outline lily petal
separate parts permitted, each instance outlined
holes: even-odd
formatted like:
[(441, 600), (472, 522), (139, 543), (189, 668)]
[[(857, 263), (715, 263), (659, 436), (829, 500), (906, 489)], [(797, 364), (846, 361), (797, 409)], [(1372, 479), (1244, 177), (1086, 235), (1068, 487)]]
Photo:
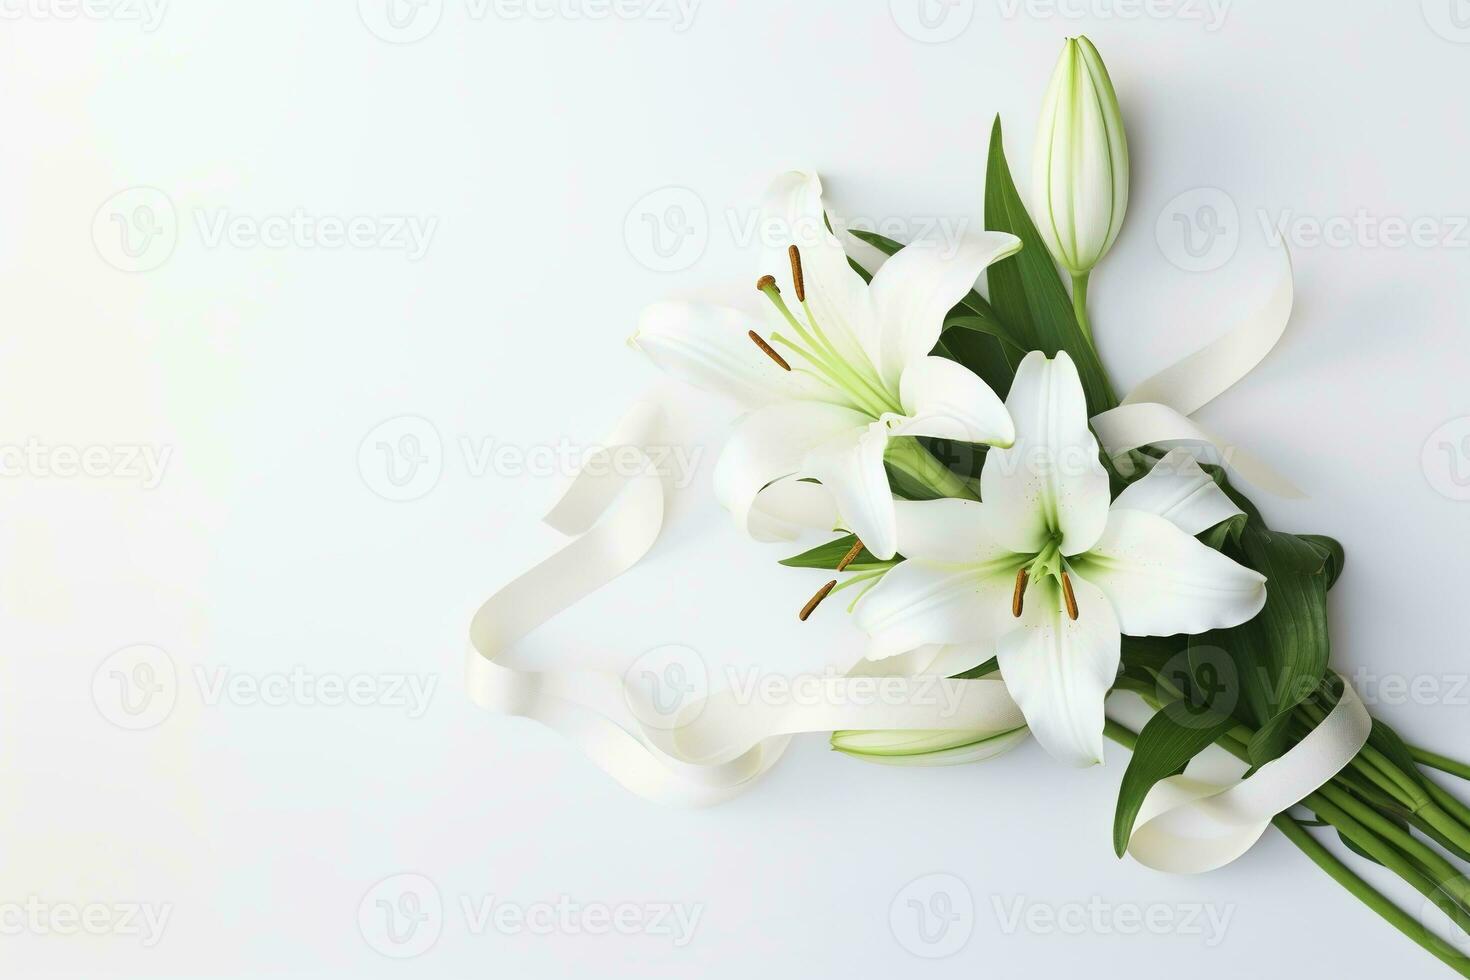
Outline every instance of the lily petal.
[(1090, 551), (1072, 562), (1076, 572), (1103, 592), (1115, 610), (1123, 632), (1132, 636), (1163, 636), (1181, 633), (1196, 634), (1212, 629), (1234, 627), (1251, 619), (1260, 611), (1266, 600), (1266, 578), (1203, 544), (1162, 517), (1136, 510), (1120, 509), (1110, 513), (1105, 532)]
[(1012, 420), (1003, 403), (982, 379), (963, 366), (946, 358), (927, 356), (912, 362), (903, 372), (900, 382), (901, 403), (910, 418), (894, 428), (893, 435), (922, 435), (973, 443), (1008, 446), (1014, 443), (1016, 433)]
[(761, 325), (760, 318), (728, 307), (677, 302), (659, 302), (646, 308), (641, 312), (637, 329), (628, 344), (648, 356), (660, 369), (697, 387), (734, 399), (741, 406), (753, 408), (784, 399), (801, 398), (841, 402), (842, 395), (805, 373), (784, 370), (752, 343), (747, 331)]
[(1038, 741), (1056, 760), (1078, 767), (1100, 764), (1103, 757), (1104, 699), (1116, 679), (1121, 651), (1119, 624), (1107, 599), (1098, 588), (1073, 576), (1072, 581), (1079, 617), (1072, 621), (1064, 609), (1060, 585), (1048, 574), (1031, 583), (1026, 592), (1021, 627), (1002, 636), (996, 645), (1000, 672)]
[(1098, 445), (1089, 428), (1085, 397), (1074, 362), (1063, 350), (1052, 360), (1037, 350), (1023, 358), (1005, 404), (1017, 428), (1014, 447), (989, 450), (982, 472), (982, 494), (1001, 540), (1015, 551), (1036, 552), (1059, 533), (1062, 554), (1069, 556), (1085, 551), (1097, 540), (1107, 522), (1110, 494), (1108, 478), (1098, 459)]
[(808, 451), (847, 431), (862, 431), (870, 421), (866, 415), (843, 407), (820, 402), (788, 401), (770, 405), (747, 414), (737, 423), (718, 460), (713, 475), (715, 496), (735, 517), (739, 527), (747, 533), (762, 533), (765, 529), (751, 519), (756, 496), (770, 483), (797, 474)]
[(866, 656), (871, 660), (885, 659), (931, 643), (963, 644), (970, 648), (991, 644), (1012, 625), (1010, 602), (1017, 571), (1026, 559), (1006, 553), (987, 562), (959, 565), (910, 559), (889, 570), (857, 606), (857, 625), (871, 636)]
[(863, 541), (868, 551), (881, 560), (891, 559), (896, 552), (896, 534), (894, 501), (883, 459), (888, 443), (889, 433), (887, 424), (864, 417), (862, 427), (849, 427), (809, 451), (801, 464), (802, 475), (817, 479), (831, 492), (846, 526)]
[(906, 558), (953, 564), (980, 564), (1004, 555), (1009, 551), (993, 540), (984, 517), (984, 503), (954, 497), (922, 501), (895, 500), (898, 549)]
[(816, 530), (833, 530), (840, 522), (835, 500), (827, 488), (817, 483), (793, 478), (786, 478), (771, 483), (758, 493), (749, 512), (747, 531), (755, 540), (769, 542), (794, 540), (805, 532)]
[(1177, 449), (1170, 452), (1157, 462), (1149, 473), (1123, 490), (1113, 502), (1112, 508), (1144, 511), (1165, 518), (1188, 535), (1195, 535), (1243, 512), (1200, 466), (1192, 454), (1185, 450)]
[(909, 365), (927, 356), (939, 338), (946, 314), (975, 284), (980, 274), (992, 263), (1017, 252), (1022, 244), (1016, 236), (1001, 232), (985, 232), (963, 236), (958, 244), (931, 239), (912, 242), (887, 260), (875, 274), (870, 287), (880, 333), (879, 371), (890, 386), (897, 385)]
[[(846, 361), (858, 363), (878, 357), (878, 330), (867, 283), (852, 269), (840, 241), (828, 230), (822, 197), (823, 187), (817, 174), (792, 170), (777, 177), (767, 190), (761, 220), (763, 246), (758, 275), (773, 275), (786, 302), (800, 316), (787, 248), (794, 243), (800, 251), (806, 299), (822, 330)], [(791, 328), (774, 308), (766, 303), (771, 330), (789, 334)]]

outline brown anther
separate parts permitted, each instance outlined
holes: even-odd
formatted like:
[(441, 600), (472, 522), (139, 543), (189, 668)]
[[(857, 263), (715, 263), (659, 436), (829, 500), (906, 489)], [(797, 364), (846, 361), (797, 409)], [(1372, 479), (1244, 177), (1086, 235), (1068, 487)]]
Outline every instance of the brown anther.
[(793, 369), (786, 360), (759, 335), (755, 331), (749, 330), (748, 335), (752, 341), (784, 370), (789, 372)]
[(813, 595), (799, 613), (799, 619), (804, 622), (833, 589), (838, 584), (835, 579), (826, 584)]
[(837, 572), (844, 571), (858, 556), (862, 551), (864, 547), (863, 543), (860, 539), (856, 539), (852, 547), (840, 561), (836, 567)]
[(764, 275), (758, 279), (756, 286), (757, 290), (763, 292), (769, 288), (776, 288), (776, 280), (774, 276), (770, 275)]
[(1069, 618), (1074, 621), (1078, 619), (1079, 612), (1073, 588), (1068, 575), (1064, 570), (1061, 574), (1061, 580), (1063, 596)]
[(1019, 569), (1015, 581), (1011, 608), (1013, 616), (1018, 618), (1022, 615), (1024, 594), (1028, 579), (1028, 571), (1024, 567)]
[(795, 291), (798, 302), (805, 303), (804, 279), (799, 249), (793, 243), (788, 249)]

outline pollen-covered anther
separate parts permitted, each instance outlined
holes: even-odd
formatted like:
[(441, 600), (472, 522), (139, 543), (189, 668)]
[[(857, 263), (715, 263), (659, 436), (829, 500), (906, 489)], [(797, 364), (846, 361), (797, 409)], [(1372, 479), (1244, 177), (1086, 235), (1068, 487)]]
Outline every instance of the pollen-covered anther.
[(855, 542), (851, 548), (839, 562), (836, 567), (836, 571), (840, 572), (845, 570), (859, 555), (862, 551), (864, 547), (863, 542), (859, 539), (855, 539)]
[(805, 297), (804, 278), (799, 248), (793, 243), (788, 249), (795, 292), (798, 302), (805, 303)]
[(752, 341), (784, 370), (788, 372), (792, 370), (790, 364), (768, 343), (758, 334), (753, 330), (749, 330), (748, 335)]
[(1013, 617), (1019, 618), (1023, 611), (1024, 594), (1029, 576), (1025, 567), (1019, 569), (1015, 580), (1011, 608)]
[(1064, 571), (1060, 575), (1063, 597), (1069, 619), (1074, 621), (1078, 619), (1079, 613), (1074, 591), (1068, 574)]
[(812, 596), (799, 613), (799, 620), (805, 622), (817, 607), (838, 584), (835, 579), (828, 582)]

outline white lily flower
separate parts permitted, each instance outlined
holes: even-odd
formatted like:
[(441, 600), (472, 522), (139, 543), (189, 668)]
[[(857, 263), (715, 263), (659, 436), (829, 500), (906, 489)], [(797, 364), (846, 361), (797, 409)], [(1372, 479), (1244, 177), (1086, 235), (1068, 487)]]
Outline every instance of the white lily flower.
[(1192, 537), (1240, 511), (1185, 453), (1172, 453), (1113, 501), (1087, 417), (1084, 394), (1074, 365), (1064, 351), (1051, 361), (1034, 351), (1021, 364), (1006, 403), (1018, 429), (1014, 447), (989, 450), (982, 473), (981, 502), (958, 499), (897, 503), (898, 544), (908, 559), (888, 572), (861, 603), (858, 622), (870, 635), (869, 659), (884, 659), (928, 643), (979, 644), (996, 654), (1003, 679), (1039, 741), (1057, 759), (1078, 766), (1102, 761), (1104, 698), (1116, 679), (1122, 636), (1192, 634), (1239, 625), (1257, 615), (1265, 601), (1265, 578)]
[(1119, 234), (1127, 206), (1129, 187), (1129, 160), (1127, 143), (1117, 97), (1106, 68), (1094, 45), (1085, 37), (1067, 38), (1044, 99), (1033, 157), (1034, 212), (1038, 229), (1055, 258), (1076, 277), (1088, 273), (1107, 252)]
[(818, 480), (834, 498), (842, 522), (880, 559), (892, 558), (896, 549), (893, 499), (884, 462), (903, 468), (943, 494), (974, 496), (963, 481), (933, 459), (912, 437), (919, 435), (1009, 446), (1015, 431), (999, 398), (979, 377), (955, 362), (930, 355), (948, 313), (988, 265), (1019, 250), (1020, 241), (1010, 234), (983, 232), (948, 245), (916, 241), (888, 260), (868, 284), (851, 268), (843, 248), (826, 224), (818, 177), (793, 171), (773, 182), (759, 226), (768, 236), (758, 289), (767, 297), (764, 336), (760, 318), (730, 308), (666, 302), (645, 309), (631, 343), (664, 369), (702, 387), (730, 395), (754, 410), (740, 420), (715, 469), (715, 493), (746, 531), (762, 536), (780, 535), (790, 522), (759, 510), (756, 497), (770, 485), (808, 478)]

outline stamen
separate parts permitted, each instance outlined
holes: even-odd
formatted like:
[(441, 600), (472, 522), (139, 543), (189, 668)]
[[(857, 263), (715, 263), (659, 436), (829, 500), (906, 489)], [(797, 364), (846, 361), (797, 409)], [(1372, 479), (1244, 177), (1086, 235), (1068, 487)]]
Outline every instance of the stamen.
[(799, 620), (805, 622), (812, 613), (838, 583), (835, 579), (825, 584), (807, 603), (799, 613)]
[(755, 331), (749, 330), (748, 335), (752, 341), (784, 370), (790, 372), (792, 369), (789, 363)]
[(1024, 594), (1029, 576), (1027, 569), (1024, 567), (1018, 570), (1013, 591), (1012, 608), (1013, 617), (1019, 618), (1023, 611)]
[(864, 547), (863, 542), (859, 539), (855, 539), (855, 543), (852, 547), (840, 561), (836, 567), (836, 571), (840, 572), (845, 570), (858, 556), (862, 551)]
[(763, 275), (757, 282), (756, 286), (757, 290), (763, 292), (769, 289), (775, 289), (780, 292), (776, 285), (776, 280), (774, 276), (770, 275)]
[(1068, 616), (1073, 621), (1078, 620), (1079, 612), (1074, 592), (1068, 575), (1064, 570), (1061, 574), (1062, 590)]
[(804, 285), (804, 279), (799, 249), (793, 243), (788, 249), (796, 296), (799, 303), (805, 303), (806, 299)]

